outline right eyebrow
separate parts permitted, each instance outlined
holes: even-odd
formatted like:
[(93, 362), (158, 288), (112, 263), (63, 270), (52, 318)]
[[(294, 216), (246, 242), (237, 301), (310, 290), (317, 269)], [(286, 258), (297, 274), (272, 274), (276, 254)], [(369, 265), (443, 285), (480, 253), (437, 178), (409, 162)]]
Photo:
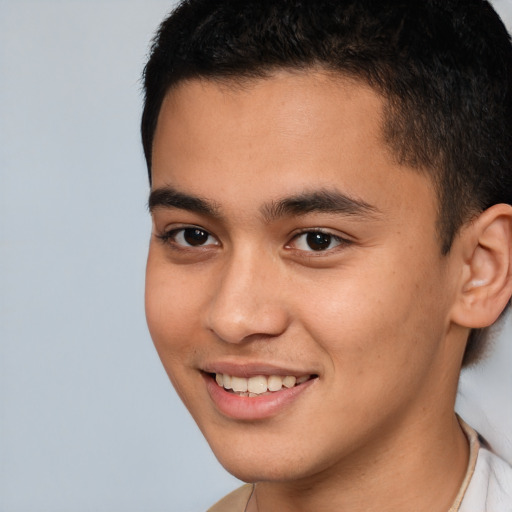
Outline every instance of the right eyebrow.
[(152, 190), (149, 197), (148, 207), (151, 214), (156, 210), (162, 208), (167, 208), (180, 209), (196, 213), (213, 217), (220, 217), (218, 205), (199, 197), (183, 193), (176, 190), (169, 186), (165, 186)]

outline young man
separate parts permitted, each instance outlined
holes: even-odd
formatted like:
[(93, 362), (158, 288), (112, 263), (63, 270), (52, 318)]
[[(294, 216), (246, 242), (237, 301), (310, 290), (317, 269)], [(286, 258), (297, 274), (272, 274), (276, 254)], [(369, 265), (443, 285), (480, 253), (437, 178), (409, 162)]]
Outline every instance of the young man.
[(145, 72), (145, 103), (141, 132), (151, 181), (150, 208), (154, 223), (148, 261), (146, 305), (150, 332), (171, 381), (225, 469), (249, 483), (211, 508), (216, 512), (332, 511), (357, 512), (503, 512), (512, 510), (512, 468), (479, 443), (476, 433), (453, 413), (460, 367), (477, 361), (485, 345), (486, 331), (503, 313), (511, 296), (512, 190), (512, 49), (507, 32), (488, 2), (481, 0), (186, 0), (159, 28)]

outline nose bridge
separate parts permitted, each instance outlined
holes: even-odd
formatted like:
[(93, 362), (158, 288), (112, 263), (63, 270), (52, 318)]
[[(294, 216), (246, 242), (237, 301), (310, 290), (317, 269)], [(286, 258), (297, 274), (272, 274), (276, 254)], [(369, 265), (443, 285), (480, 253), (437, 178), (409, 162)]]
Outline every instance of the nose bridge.
[(232, 343), (240, 343), (254, 336), (276, 336), (280, 334), (286, 329), (288, 318), (286, 306), (277, 284), (279, 271), (278, 264), (270, 254), (265, 254), (253, 247), (246, 246), (234, 251), (226, 260), (217, 281), (217, 285), (208, 305), (206, 317), (207, 327), (215, 333), (222, 340)]

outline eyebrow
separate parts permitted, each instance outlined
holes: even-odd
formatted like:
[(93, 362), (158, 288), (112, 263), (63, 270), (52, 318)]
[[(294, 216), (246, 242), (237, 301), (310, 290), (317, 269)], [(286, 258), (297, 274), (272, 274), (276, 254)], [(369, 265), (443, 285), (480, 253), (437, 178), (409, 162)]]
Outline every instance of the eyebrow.
[(324, 189), (315, 191), (303, 193), (272, 202), (262, 208), (262, 212), (268, 223), (279, 218), (292, 215), (299, 216), (317, 212), (320, 213), (328, 213), (341, 214), (350, 216), (373, 217), (380, 213), (378, 209), (362, 200), (351, 197), (336, 190), (327, 190)]
[(148, 208), (151, 213), (160, 208), (172, 208), (186, 210), (194, 213), (216, 217), (220, 217), (219, 208), (216, 204), (208, 200), (195, 196), (180, 192), (169, 186), (165, 186), (151, 191), (148, 202)]

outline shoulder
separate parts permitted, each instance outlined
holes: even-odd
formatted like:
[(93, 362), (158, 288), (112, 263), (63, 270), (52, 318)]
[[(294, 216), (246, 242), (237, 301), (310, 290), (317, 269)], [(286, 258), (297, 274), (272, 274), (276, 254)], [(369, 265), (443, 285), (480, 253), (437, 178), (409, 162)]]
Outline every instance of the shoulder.
[(480, 448), (474, 472), (460, 508), (460, 512), (512, 512), (512, 467), (506, 462), (490, 451), (484, 448)]
[(223, 498), (209, 509), (207, 512), (244, 512), (245, 509), (251, 495), (253, 489), (252, 484), (245, 484)]

